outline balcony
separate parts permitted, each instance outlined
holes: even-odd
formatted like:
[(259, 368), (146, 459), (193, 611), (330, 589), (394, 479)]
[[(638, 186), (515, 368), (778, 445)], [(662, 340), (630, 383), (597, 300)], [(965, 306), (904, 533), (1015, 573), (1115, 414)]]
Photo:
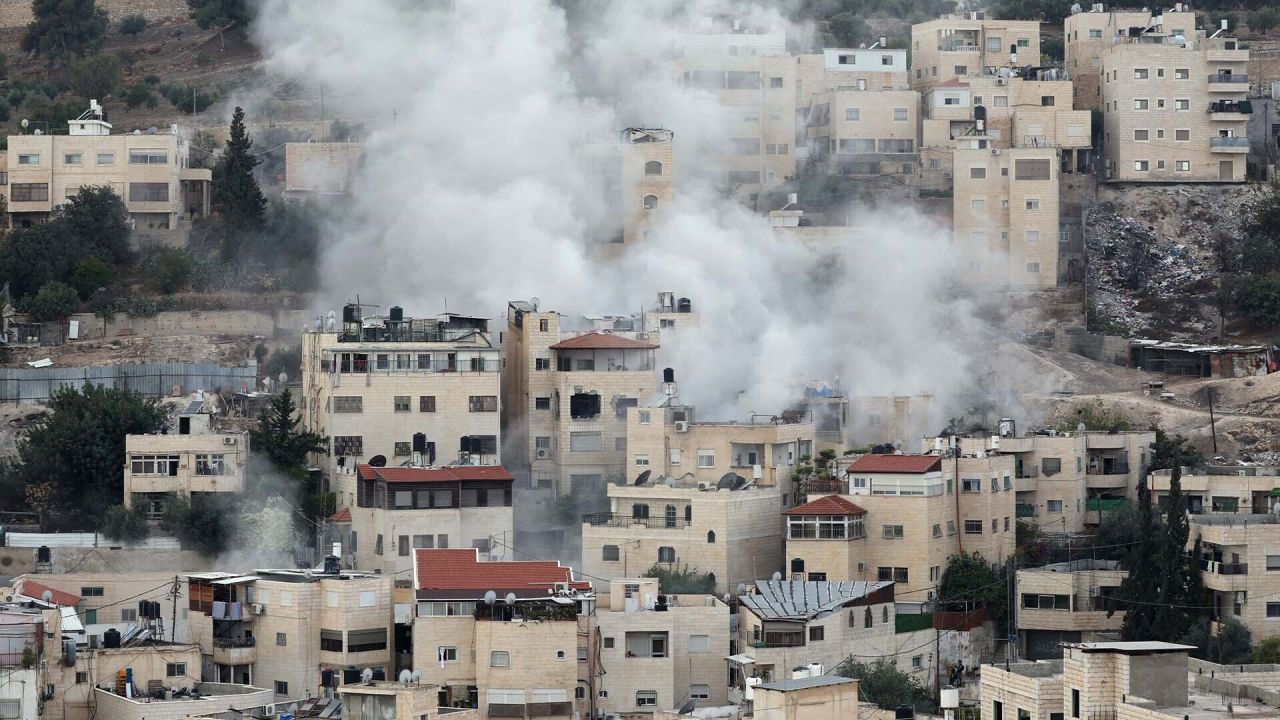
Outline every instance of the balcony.
[(1249, 58), (1249, 51), (1244, 49), (1210, 48), (1206, 50), (1206, 60), (1210, 62), (1247, 62)]
[(767, 633), (764, 639), (754, 639), (749, 643), (752, 648), (770, 648), (801, 647), (805, 645), (804, 633)]
[(1247, 154), (1249, 149), (1249, 142), (1247, 137), (1210, 137), (1210, 151), (1214, 153)]
[(1210, 103), (1208, 111), (1210, 115), (1210, 119), (1214, 121), (1241, 122), (1247, 121), (1248, 115), (1252, 113), (1252, 105), (1249, 100), (1242, 101), (1219, 101)]
[(608, 512), (582, 514), (582, 524), (586, 525), (624, 528), (642, 526), (651, 529), (686, 529), (689, 525), (683, 519), (666, 517), (636, 517)]
[(1241, 74), (1235, 74), (1225, 75), (1216, 74), (1208, 76), (1208, 91), (1213, 92), (1243, 93), (1248, 91), (1249, 79), (1247, 75)]
[(938, 44), (938, 51), (943, 52), (970, 53), (981, 53), (981, 46), (961, 41), (959, 42), (946, 42)]
[(1201, 577), (1205, 587), (1211, 590), (1225, 592), (1233, 592), (1247, 590), (1248, 578), (1248, 563), (1226, 563), (1210, 560), (1202, 559), (1197, 563), (1202, 571)]
[(847, 481), (833, 480), (811, 480), (806, 485), (806, 489), (809, 494), (848, 494), (849, 490)]
[(216, 664), (227, 665), (242, 665), (255, 663), (257, 659), (255, 642), (254, 638), (215, 638), (213, 640), (213, 660)]
[(1017, 503), (1015, 515), (1019, 518), (1029, 518), (1034, 517), (1038, 514), (1035, 505), (1024, 503)]

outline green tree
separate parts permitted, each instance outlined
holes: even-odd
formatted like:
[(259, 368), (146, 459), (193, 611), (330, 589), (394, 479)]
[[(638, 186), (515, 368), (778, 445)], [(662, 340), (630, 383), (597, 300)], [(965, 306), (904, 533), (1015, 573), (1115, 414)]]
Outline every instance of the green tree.
[(119, 23), (119, 29), (122, 34), (133, 36), (143, 32), (148, 24), (145, 17), (136, 13), (124, 16)]
[(1280, 664), (1280, 636), (1274, 635), (1262, 639), (1253, 650), (1250, 662), (1257, 664)]
[(213, 28), (228, 29), (247, 26), (252, 20), (254, 16), (253, 7), (248, 0), (186, 0), (191, 12), (191, 16), (200, 28), (205, 29)]
[(72, 61), (68, 70), (68, 78), (74, 90), (81, 96), (91, 98), (102, 98), (119, 93), (122, 84), (121, 75), (121, 59), (118, 55), (94, 54)]
[(131, 260), (130, 238), (131, 230), (128, 211), (120, 197), (108, 186), (85, 186), (68, 199), (55, 214), (54, 221), (64, 226), (84, 252), (101, 258), (108, 263), (124, 263)]
[(1265, 35), (1269, 30), (1277, 25), (1280, 21), (1280, 14), (1272, 7), (1263, 7), (1247, 13), (1246, 20), (1249, 29), (1254, 33), (1260, 35)]
[(298, 379), (301, 375), (300, 369), (301, 361), (301, 347), (280, 348), (271, 353), (263, 368), (263, 376), (271, 378), (273, 383), (282, 372), (290, 379)]
[(685, 564), (668, 567), (656, 563), (643, 573), (643, 577), (658, 579), (660, 592), (676, 594), (693, 594), (714, 593), (716, 579), (713, 573), (701, 573)]
[(1130, 572), (1121, 583), (1120, 595), (1125, 603), (1125, 615), (1122, 633), (1125, 640), (1155, 638), (1155, 607), (1152, 601), (1157, 596), (1160, 583), (1160, 569), (1155, 561), (1159, 556), (1158, 531), (1158, 522), (1153, 511), (1148, 484), (1144, 481), (1139, 484), (1137, 505), (1138, 515), (1137, 533), (1138, 541), (1130, 548), (1127, 566)]
[(863, 663), (850, 656), (834, 670), (838, 675), (858, 679), (860, 699), (884, 710), (893, 710), (902, 705), (913, 707), (917, 713), (933, 713), (937, 707), (932, 693), (920, 685), (916, 678), (901, 671), (892, 660), (881, 659), (871, 663)]
[(952, 612), (975, 612), (982, 608), (986, 608), (989, 618), (998, 626), (1000, 636), (1006, 635), (1008, 630), (1009, 588), (1009, 567), (990, 563), (979, 553), (965, 553), (949, 557), (938, 587), (938, 606)]
[(1151, 461), (1147, 470), (1159, 470), (1172, 468), (1176, 459), (1184, 466), (1195, 467), (1203, 467), (1206, 463), (1204, 456), (1197, 450), (1190, 446), (1187, 438), (1179, 434), (1172, 436), (1167, 435), (1163, 430), (1157, 427), (1155, 430), (1156, 438), (1151, 447)]
[(225, 552), (233, 538), (234, 529), (232, 519), (238, 515), (241, 509), (238, 505), (239, 499), (227, 493), (199, 493), (191, 496), (190, 500), (180, 494), (169, 499), (159, 525), (164, 532), (178, 539), (183, 548), (196, 551), (209, 558)]
[(1280, 273), (1271, 273), (1267, 274), (1248, 274), (1240, 283), (1235, 295), (1235, 305), (1249, 322), (1257, 328), (1270, 330), (1280, 327)]
[(18, 445), (16, 470), (28, 487), (28, 495), (46, 516), (41, 520), (56, 527), (91, 530), (99, 526), (103, 514), (123, 496), (122, 469), (125, 462), (125, 436), (132, 434), (146, 434), (160, 431), (167, 417), (155, 403), (132, 391), (86, 384), (82, 389), (64, 388), (55, 391), (49, 403), (51, 412), (35, 422)]
[(828, 27), (837, 44), (842, 47), (855, 48), (861, 43), (868, 41), (872, 36), (872, 31), (864, 19), (860, 16), (850, 12), (842, 12), (831, 17)]
[(1198, 619), (1179, 642), (1183, 644), (1192, 645), (1198, 648), (1191, 653), (1196, 657), (1211, 662), (1230, 665), (1249, 663), (1253, 654), (1251, 633), (1247, 627), (1233, 617), (1225, 617), (1219, 625), (1219, 631), (1216, 636), (1211, 633), (1209, 618), (1204, 616)]
[(1062, 35), (1041, 35), (1041, 49), (1042, 61), (1047, 63), (1060, 62), (1064, 61), (1064, 41)]
[(129, 87), (125, 95), (125, 100), (127, 105), (130, 109), (134, 109), (145, 104), (151, 103), (155, 103), (155, 97), (149, 86), (144, 83), (136, 83)]
[(1242, 253), (1242, 267), (1248, 268), (1253, 275), (1264, 275), (1280, 272), (1280, 183), (1273, 182), (1266, 191), (1245, 206), (1240, 228), (1244, 238)]
[(1075, 432), (1079, 425), (1083, 424), (1086, 430), (1093, 431), (1121, 432), (1131, 430), (1133, 426), (1126, 417), (1116, 409), (1106, 406), (1100, 399), (1092, 402), (1078, 402), (1074, 404), (1070, 412), (1065, 413), (1059, 417), (1056, 423), (1056, 428), (1061, 431), (1068, 432)]
[(110, 539), (130, 544), (145, 540), (149, 535), (149, 525), (145, 505), (141, 503), (136, 503), (130, 508), (126, 508), (122, 505), (115, 505), (109, 508), (103, 515), (100, 532), (105, 536)]
[(1104, 514), (1093, 537), (1094, 553), (1097, 558), (1118, 561), (1125, 567), (1129, 567), (1130, 554), (1133, 547), (1141, 542), (1140, 530), (1141, 526), (1138, 509), (1131, 502), (1125, 501), (1117, 508), (1109, 511)]
[(171, 294), (180, 290), (185, 287), (190, 279), (192, 268), (192, 261), (190, 255), (184, 248), (164, 248), (157, 252), (151, 259), (151, 271), (149, 275), (151, 281), (158, 292), (165, 294)]
[(43, 55), (50, 64), (60, 63), (72, 57), (78, 57), (95, 52), (101, 47), (108, 25), (108, 13), (93, 0), (32, 0), (33, 20), (28, 25), (21, 41), (21, 49), (37, 56)]
[(1188, 557), (1186, 548), (1189, 535), (1189, 522), (1187, 514), (1187, 500), (1181, 489), (1181, 458), (1177, 457), (1171, 470), (1170, 483), (1163, 526), (1163, 536), (1156, 562), (1161, 570), (1159, 591), (1155, 599), (1159, 605), (1155, 608), (1156, 622), (1164, 637), (1176, 640), (1186, 634), (1199, 616), (1198, 606), (1204, 604), (1204, 593), (1200, 578), (1199, 567), (1192, 564), (1199, 561)]
[(273, 398), (269, 406), (263, 409), (258, 419), (257, 427), (250, 430), (252, 446), (256, 453), (264, 454), (276, 470), (299, 479), (306, 477), (308, 454), (325, 452), (327, 448), (327, 438), (311, 432), (297, 429), (300, 419), (296, 417), (297, 408), (289, 389), (286, 388)]
[(65, 283), (54, 281), (45, 284), (27, 304), (27, 308), (35, 321), (42, 322), (60, 320), (75, 312), (78, 307), (80, 300), (78, 294), (75, 289)]
[(215, 206), (223, 216), (226, 226), (222, 248), (224, 258), (231, 259), (238, 254), (242, 234), (262, 227), (266, 201), (252, 173), (259, 161), (251, 152), (252, 142), (245, 129), (243, 109), (237, 106), (234, 113), (226, 149), (214, 169), (213, 198)]

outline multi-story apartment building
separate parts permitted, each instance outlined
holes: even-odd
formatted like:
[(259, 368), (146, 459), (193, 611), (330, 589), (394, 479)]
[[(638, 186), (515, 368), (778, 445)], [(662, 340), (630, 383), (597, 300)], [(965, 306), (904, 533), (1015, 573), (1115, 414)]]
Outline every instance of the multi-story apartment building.
[(1102, 110), (1102, 79), (1101, 56), (1113, 44), (1129, 36), (1129, 29), (1134, 27), (1166, 33), (1173, 37), (1193, 38), (1197, 32), (1196, 15), (1182, 3), (1175, 3), (1172, 8), (1154, 15), (1148, 10), (1105, 10), (1103, 3), (1093, 3), (1086, 9), (1072, 12), (1064, 21), (1064, 44), (1065, 68), (1071, 75), (1074, 85), (1074, 107), (1085, 110)]
[[(163, 699), (178, 700), (173, 695), (173, 689), (185, 692), (201, 686), (201, 649), (193, 644), (177, 644), (150, 639), (143, 642), (131, 642), (124, 646), (105, 647), (99, 644), (95, 647), (85, 645), (77, 647), (73, 661), (69, 664), (65, 655), (58, 661), (50, 657), (45, 670), (44, 686), (52, 691), (54, 701), (45, 703), (45, 716), (51, 720), (87, 720), (104, 715), (108, 707), (99, 705), (95, 687), (123, 688), (117, 677), (120, 672), (127, 670), (131, 677), (134, 690), (152, 693), (159, 689), (165, 694)], [(49, 642), (46, 653), (57, 653), (61, 648)], [(73, 633), (63, 634), (65, 627), (53, 637), (71, 637)], [(258, 694), (269, 700), (269, 692)], [(253, 690), (246, 690), (242, 694), (253, 694)], [(58, 628), (49, 627), (48, 631), (53, 632)]]
[(197, 399), (186, 406), (177, 416), (175, 425), (162, 433), (125, 436), (126, 462), (124, 467), (123, 502), (126, 508), (142, 502), (150, 518), (156, 519), (162, 516), (169, 501), (175, 497), (191, 498), (193, 494), (210, 493), (239, 493), (245, 490), (245, 476), (250, 452), (248, 432), (241, 430), (223, 431), (218, 428), (211, 407), (202, 399)]
[(1199, 514), (1191, 516), (1188, 550), (1192, 550), (1197, 540), (1201, 542), (1201, 557), (1195, 559), (1200, 563), (1202, 583), (1210, 597), (1212, 630), (1216, 635), (1217, 623), (1227, 618), (1233, 618), (1247, 626), (1255, 638), (1273, 635), (1276, 619), (1280, 617), (1280, 539), (1280, 514)]
[(344, 546), (354, 560), (353, 567), (403, 578), (413, 569), (412, 550), (419, 548), (477, 548), (490, 560), (505, 557), (512, 542), (513, 518), (512, 475), (501, 467), (472, 465), (429, 467), (416, 466), (388, 468), (356, 465), (355, 497), (342, 497), (345, 506), (332, 518), (340, 527)]
[(345, 720), (447, 720), (478, 720), (481, 716), (478, 710), (439, 706), (439, 690), (435, 685), (415, 683), (407, 684), (401, 682), (373, 680), (342, 685), (338, 690), (342, 708), (342, 715)]
[[(100, 635), (112, 626), (119, 628), (139, 622), (138, 602), (144, 600), (162, 603), (161, 623), (164, 627), (164, 638), (186, 640), (186, 624), (182, 617), (181, 603), (176, 604), (169, 594), (174, 578), (173, 572), (71, 572), (73, 573), (19, 575), (12, 581), (17, 595), (40, 601), (46, 591), (51, 593), (51, 604), (64, 607), (73, 607), (85, 632), (85, 642), (88, 635)], [(169, 626), (176, 614), (178, 625), (176, 635), (171, 635)]]
[(1128, 573), (1115, 561), (1084, 559), (1017, 570), (1015, 595), (1018, 603), (1015, 614), (1019, 640), (1019, 656), (1031, 660), (1061, 658), (1063, 643), (1088, 642), (1119, 639), (1125, 613), (1122, 604), (1115, 601), (1121, 584)]
[(36, 132), (8, 137), (8, 184), (2, 187), (10, 226), (27, 226), (44, 220), (53, 210), (86, 186), (108, 186), (122, 199), (137, 229), (178, 229), (180, 219), (193, 214), (204, 216), (209, 213), (212, 170), (189, 167), (189, 143), (185, 128), (175, 124), (161, 132), (112, 135), (106, 112), (93, 100), (88, 110), (76, 119), (68, 121), (68, 133)]
[(713, 575), (720, 593), (778, 570), (782, 564), (782, 526), (777, 512), (795, 501), (792, 473), (802, 457), (812, 456), (815, 430), (812, 422), (727, 423), (694, 421), (692, 406), (670, 405), (665, 402), (631, 409), (625, 422), (629, 471), (620, 481), (607, 486), (608, 511), (584, 515), (582, 529), (582, 559), (584, 571), (596, 577), (634, 576), (653, 566), (684, 567)]
[[(1183, 468), (1180, 483), (1182, 493), (1186, 498), (1188, 512), (1195, 515), (1207, 513), (1222, 514), (1265, 514), (1274, 512), (1278, 498), (1273, 492), (1280, 484), (1280, 468), (1273, 466), (1210, 465), (1204, 468)], [(1160, 508), (1165, 506), (1170, 488), (1171, 470), (1163, 469), (1150, 473), (1150, 489)]]
[(424, 444), (418, 449), (422, 464), (499, 464), (500, 434), (501, 351), (488, 331), (488, 320), (448, 313), (438, 318), (411, 318), (393, 306), (388, 315), (364, 317), (361, 305), (345, 305), (340, 323), (331, 315), (303, 333), (301, 418), (304, 427), (331, 439), (331, 453), (317, 458), (334, 491), (349, 499), (355, 496), (355, 465), (362, 462), (375, 467), (394, 467), (413, 459), (415, 436)]
[(811, 577), (818, 573), (828, 581), (870, 581), (894, 582), (899, 600), (923, 602), (932, 599), (948, 558), (961, 552), (978, 553), (991, 562), (1001, 562), (1013, 552), (1015, 543), (1015, 493), (1011, 482), (1015, 470), (1013, 457), (984, 454), (962, 455), (952, 452), (949, 457), (942, 454), (904, 455), (864, 455), (848, 467), (845, 480), (810, 484), (808, 503), (787, 510), (787, 556), (792, 576)]
[(691, 701), (695, 707), (726, 705), (725, 659), (730, 653), (730, 616), (728, 606), (712, 594), (662, 594), (657, 578), (623, 578), (611, 580), (609, 596), (596, 605), (595, 634), (589, 640), (599, 657), (596, 667), (608, 669), (594, 678), (598, 711), (630, 718), (650, 717), (655, 709), (679, 708)]
[(726, 136), (720, 144), (725, 187), (754, 204), (763, 190), (781, 183), (796, 173), (796, 61), (786, 50), (785, 33), (778, 29), (750, 27), (738, 20), (731, 20), (729, 26), (722, 26), (718, 20), (707, 19), (699, 28), (676, 39), (680, 55), (673, 63), (677, 82), (687, 91), (709, 93), (720, 105)]
[(841, 718), (862, 717), (862, 705), (859, 699), (859, 680), (823, 674), (811, 674), (805, 677), (797, 670), (791, 678), (760, 684), (750, 689), (752, 695), (748, 704), (752, 712), (752, 717), (766, 717), (778, 720), (837, 720)]
[(1245, 179), (1248, 144), (1247, 134), (1249, 79), (1247, 73), (1249, 51), (1231, 37), (1207, 37), (1200, 30), (1191, 35), (1173, 33), (1174, 27), (1140, 25), (1124, 29), (1124, 35), (1114, 35), (1100, 53), (1101, 93), (1103, 119), (1103, 178), (1115, 182), (1239, 182)]
[(482, 717), (567, 718), (586, 707), (575, 707), (576, 687), (591, 675), (586, 618), (593, 613), (595, 597), (588, 582), (575, 580), (572, 569), (554, 562), (532, 561), (480, 562), (477, 549), (419, 549), (415, 551), (414, 585), (416, 606), (412, 632), (413, 667), (422, 674), (422, 681), (439, 686), (443, 705), (479, 708)]
[(605, 221), (610, 224), (599, 232), (601, 242), (625, 245), (645, 239), (673, 198), (674, 161), (671, 130), (658, 128), (625, 128), (614, 141), (592, 147), (592, 155), (602, 180), (602, 190), (610, 210)]
[(1006, 435), (965, 437), (958, 440), (965, 452), (997, 453), (1012, 456), (1015, 464), (1015, 489), (1017, 493), (1017, 515), (1020, 520), (1035, 523), (1043, 532), (1080, 534), (1088, 526), (1099, 524), (1104, 512), (1125, 499), (1135, 500), (1138, 483), (1146, 476), (1151, 444), (1155, 441), (1154, 431), (1128, 431), (1122, 432), (1088, 431), (1029, 433), (1016, 436), (1011, 429)]
[(192, 573), (187, 575), (188, 620), (191, 639), (202, 648), (205, 680), (249, 684), (273, 689), (278, 699), (319, 695), (327, 689), (357, 679), (366, 667), (384, 676), (393, 669), (391, 577), (339, 570), (337, 557), (326, 558), (324, 571), (298, 570), (256, 570), (246, 576), (223, 572)]
[(354, 176), (363, 158), (363, 145), (359, 143), (343, 142), (303, 142), (285, 144), (285, 185), (282, 192), (286, 199), (310, 199), (321, 200), (327, 196), (345, 195), (350, 192)]
[(981, 13), (972, 13), (965, 17), (941, 18), (912, 26), (911, 82), (915, 88), (922, 91), (951, 79), (964, 80), (973, 76), (994, 73), (997, 69), (1041, 65), (1039, 22), (984, 19)]

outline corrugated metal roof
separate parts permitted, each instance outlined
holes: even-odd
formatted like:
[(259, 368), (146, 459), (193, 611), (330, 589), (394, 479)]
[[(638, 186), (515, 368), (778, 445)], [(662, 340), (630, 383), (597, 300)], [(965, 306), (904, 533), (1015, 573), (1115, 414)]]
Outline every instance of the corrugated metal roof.
[(779, 691), (783, 692), (810, 688), (845, 684), (854, 682), (853, 679), (841, 676), (822, 675), (811, 677), (790, 679), (761, 684), (756, 689)]
[(810, 582), (772, 580), (757, 582), (756, 593), (741, 596), (740, 601), (761, 618), (805, 620), (841, 607), (847, 603), (864, 597), (876, 591), (894, 585), (888, 581), (870, 582), (866, 581)]

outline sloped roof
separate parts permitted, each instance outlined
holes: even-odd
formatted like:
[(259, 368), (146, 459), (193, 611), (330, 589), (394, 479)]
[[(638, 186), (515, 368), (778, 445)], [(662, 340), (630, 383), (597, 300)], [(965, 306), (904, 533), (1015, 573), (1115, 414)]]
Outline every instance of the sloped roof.
[(331, 516), (330, 520), (334, 522), (352, 522), (352, 516), (349, 508), (344, 507), (340, 509)]
[(787, 692), (788, 691), (851, 683), (853, 679), (841, 676), (824, 675), (810, 677), (786, 679), (758, 685), (758, 689)]
[(361, 480), (382, 480), (389, 483), (421, 483), (489, 480), (504, 481), (512, 481), (514, 476), (501, 466), (458, 466), (436, 467), (375, 467), (365, 464), (359, 464), (356, 469)]
[(24, 596), (36, 600), (43, 600), (43, 596), (46, 591), (51, 593), (51, 603), (60, 606), (74, 606), (80, 602), (81, 598), (77, 595), (52, 588), (38, 582), (23, 578), (19, 592)]
[(828, 495), (784, 511), (783, 515), (856, 515), (865, 514), (866, 510), (839, 495)]
[(605, 349), (639, 350), (646, 349), (658, 349), (658, 345), (611, 333), (597, 331), (576, 336), (550, 346), (552, 350)]
[(848, 473), (908, 473), (919, 474), (941, 470), (941, 457), (936, 455), (919, 455), (869, 454), (861, 457), (848, 467)]
[[(481, 562), (476, 548), (448, 549), (432, 549), (420, 548), (415, 550), (415, 590), (437, 597), (478, 598), (491, 589), (501, 596), (511, 591), (521, 598), (543, 597), (559, 583), (569, 583), (575, 590), (591, 590), (591, 583), (584, 581), (574, 581), (572, 568), (566, 567), (555, 561), (509, 561)], [(457, 595), (447, 595), (451, 591), (456, 591)]]
[(866, 581), (810, 582), (779, 580), (756, 582), (756, 593), (741, 596), (740, 601), (762, 619), (807, 620), (839, 608), (853, 601), (863, 598), (876, 591), (894, 585), (888, 581), (870, 582)]

